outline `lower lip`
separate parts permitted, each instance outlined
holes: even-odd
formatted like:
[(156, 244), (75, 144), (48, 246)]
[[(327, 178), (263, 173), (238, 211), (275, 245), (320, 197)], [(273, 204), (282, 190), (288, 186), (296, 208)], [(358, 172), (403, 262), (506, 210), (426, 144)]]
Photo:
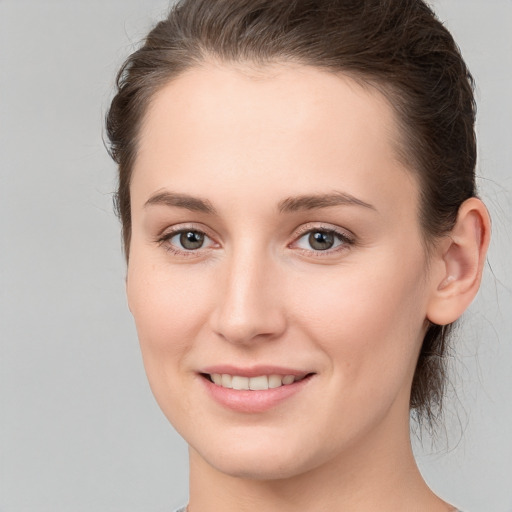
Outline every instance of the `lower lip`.
[(260, 413), (271, 409), (277, 406), (287, 399), (298, 393), (306, 387), (313, 375), (308, 376), (291, 384), (265, 390), (237, 390), (226, 388), (215, 384), (208, 379), (202, 376), (200, 378), (210, 396), (219, 404), (227, 408), (238, 412), (249, 413)]

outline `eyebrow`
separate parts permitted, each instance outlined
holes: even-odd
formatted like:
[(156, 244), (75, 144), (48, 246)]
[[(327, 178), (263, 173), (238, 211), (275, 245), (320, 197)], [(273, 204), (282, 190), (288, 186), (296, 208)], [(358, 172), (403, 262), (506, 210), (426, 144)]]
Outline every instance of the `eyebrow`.
[(165, 191), (163, 192), (157, 193), (149, 198), (144, 205), (145, 208), (151, 205), (160, 205), (183, 208), (192, 211), (212, 214), (216, 214), (216, 211), (210, 201), (185, 194), (173, 193)]
[[(370, 209), (376, 211), (374, 206), (359, 199), (347, 193), (339, 192), (332, 192), (334, 193), (295, 196), (286, 198), (278, 203), (278, 212), (285, 213), (317, 209), (326, 208), (335, 206), (354, 205)], [(145, 208), (151, 205), (160, 205), (183, 208), (192, 211), (210, 214), (217, 214), (217, 212), (209, 200), (196, 197), (187, 194), (175, 193), (167, 191), (163, 191), (153, 195), (145, 202), (144, 207)]]
[(347, 193), (340, 192), (336, 192), (325, 194), (305, 195), (287, 198), (279, 202), (278, 208), (281, 213), (292, 212), (324, 208), (335, 206), (353, 205), (362, 207), (377, 211), (374, 206), (359, 199)]

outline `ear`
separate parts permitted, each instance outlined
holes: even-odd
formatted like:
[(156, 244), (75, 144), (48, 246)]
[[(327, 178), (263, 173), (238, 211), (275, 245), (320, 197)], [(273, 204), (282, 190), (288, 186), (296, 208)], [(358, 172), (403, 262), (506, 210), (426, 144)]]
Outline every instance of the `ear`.
[(457, 220), (452, 230), (442, 242), (438, 245), (432, 258), (431, 273), (432, 290), (427, 309), (427, 319), (434, 324), (445, 325), (453, 322), (460, 317), (470, 304), (476, 295), (479, 288), (490, 238), (490, 219), (485, 205), (478, 199), (473, 197), (465, 201), (459, 209)]

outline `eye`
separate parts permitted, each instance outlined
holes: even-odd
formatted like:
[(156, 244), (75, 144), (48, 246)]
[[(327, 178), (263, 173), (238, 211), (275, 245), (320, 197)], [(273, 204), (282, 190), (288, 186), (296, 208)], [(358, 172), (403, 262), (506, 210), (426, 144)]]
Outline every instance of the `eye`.
[(165, 233), (157, 239), (158, 244), (163, 246), (168, 251), (177, 255), (186, 256), (199, 255), (204, 250), (215, 247), (215, 242), (201, 230), (187, 227), (181, 228), (177, 227), (176, 229)]
[(311, 248), (322, 251), (330, 249), (334, 246), (337, 241), (333, 232), (326, 232), (316, 231), (314, 232), (310, 232), (307, 236), (307, 242)]
[(334, 252), (338, 249), (342, 249), (354, 243), (352, 239), (347, 235), (330, 228), (313, 228), (315, 229), (310, 229), (296, 240), (293, 245), (297, 248), (311, 252)]
[(200, 249), (204, 244), (206, 236), (205, 234), (199, 231), (191, 230), (185, 230), (177, 233), (169, 239), (169, 242), (174, 245), (176, 245), (183, 249), (188, 250), (193, 250)]

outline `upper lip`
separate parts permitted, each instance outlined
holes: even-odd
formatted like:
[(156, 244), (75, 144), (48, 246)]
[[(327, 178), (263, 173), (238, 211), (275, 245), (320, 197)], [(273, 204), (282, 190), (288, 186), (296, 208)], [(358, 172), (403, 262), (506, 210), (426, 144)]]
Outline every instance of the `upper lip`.
[(271, 365), (258, 365), (247, 367), (239, 367), (232, 365), (222, 364), (224, 365), (215, 365), (202, 368), (199, 373), (208, 374), (224, 374), (248, 377), (253, 377), (265, 375), (292, 375), (296, 377), (303, 377), (313, 372), (281, 366)]

